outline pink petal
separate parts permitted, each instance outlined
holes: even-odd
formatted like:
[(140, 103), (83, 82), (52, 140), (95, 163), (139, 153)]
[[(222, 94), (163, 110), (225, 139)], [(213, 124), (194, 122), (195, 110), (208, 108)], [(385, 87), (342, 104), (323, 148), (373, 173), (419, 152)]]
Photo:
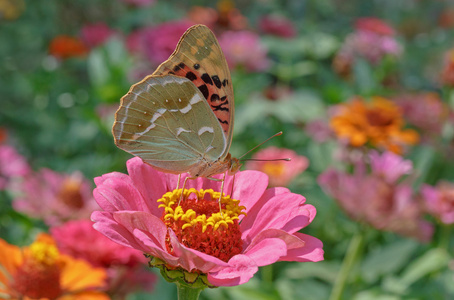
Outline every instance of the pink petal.
[(130, 211), (123, 211), (121, 212), (115, 212), (113, 215), (114, 220), (123, 226), (131, 233), (132, 233), (137, 229), (145, 232), (150, 233), (149, 237), (153, 244), (160, 249), (166, 249), (165, 240), (167, 232), (167, 228), (163, 222), (158, 218), (150, 213), (137, 211), (132, 212)]
[(274, 263), (287, 254), (287, 247), (286, 243), (282, 240), (278, 238), (266, 238), (256, 243), (246, 251), (243, 253), (252, 259), (259, 267), (267, 265)]
[(166, 248), (162, 249), (158, 244), (156, 244), (151, 234), (148, 232), (138, 229), (134, 229), (133, 233), (134, 237), (144, 245), (147, 250), (145, 251), (146, 253), (159, 258), (163, 260), (168, 264), (174, 266), (178, 266), (179, 257), (173, 256), (172, 254), (168, 253)]
[(168, 191), (165, 182), (165, 177), (164, 173), (159, 172), (149, 165), (145, 163), (139, 157), (135, 157), (127, 161), (127, 167), (129, 175), (134, 184), (139, 192), (142, 196), (151, 213), (155, 215), (161, 215), (163, 210), (162, 208), (158, 208), (158, 204), (156, 201), (158, 200)]
[(240, 205), (245, 206), (248, 212), (262, 196), (265, 192), (267, 188), (268, 184), (268, 176), (261, 172), (257, 171), (248, 170), (236, 173), (234, 183), (233, 178), (227, 182), (227, 187), (229, 191), (231, 189), (231, 185), (233, 182), (233, 193), (232, 198), (240, 200)]
[(228, 267), (230, 265), (215, 257), (187, 247), (180, 243), (174, 232), (169, 230), (170, 241), (175, 253), (179, 258), (178, 262), (180, 266), (189, 271), (196, 269), (202, 271), (203, 273), (207, 273), (214, 270), (216, 271), (222, 268)]
[(208, 273), (207, 280), (212, 284), (218, 286), (233, 286), (243, 284), (249, 281), (258, 270), (258, 266), (254, 262), (252, 259), (245, 255), (236, 255), (229, 260), (229, 267), (224, 268), (219, 271), (215, 272)]
[(120, 173), (111, 173), (94, 179), (97, 184), (97, 188), (94, 188), (93, 195), (100, 207), (107, 211), (111, 212), (125, 210), (148, 210), (141, 195), (135, 187), (128, 176)]
[[(242, 228), (242, 240), (249, 241), (261, 231), (272, 228), (284, 230), (289, 233), (293, 233), (308, 225), (315, 216), (316, 212), (315, 208), (312, 205), (304, 204), (305, 200), (303, 196), (291, 193), (286, 193), (288, 194), (279, 195), (272, 198), (263, 206), (258, 214), (252, 227), (249, 231)], [(244, 220), (249, 217), (248, 215)]]
[[(275, 196), (287, 193), (290, 193), (289, 189), (282, 187), (274, 187), (276, 188), (271, 188), (266, 190), (263, 194), (261, 198), (253, 205), (248, 208), (247, 213), (247, 218), (244, 219), (244, 216), (240, 216), (241, 224), (242, 231), (244, 231), (251, 228), (260, 210), (264, 204), (268, 202), (268, 200), (269, 200)], [(243, 205), (243, 202), (241, 202), (240, 205)]]
[(297, 232), (293, 235), (305, 244), (302, 248), (299, 242), (294, 240), (293, 239), (292, 243), (287, 242), (288, 251), (286, 257), (281, 257), (279, 261), (284, 261), (313, 262), (320, 261), (324, 259), (324, 251), (322, 250), (323, 244), (320, 240), (312, 236)]
[(137, 249), (146, 253), (147, 249), (142, 246), (141, 244), (137, 242), (133, 235), (124, 227), (116, 222), (113, 218), (111, 213), (107, 212), (100, 211), (96, 211), (92, 213), (91, 218), (95, 223), (93, 227), (108, 238), (117, 243), (125, 246)]

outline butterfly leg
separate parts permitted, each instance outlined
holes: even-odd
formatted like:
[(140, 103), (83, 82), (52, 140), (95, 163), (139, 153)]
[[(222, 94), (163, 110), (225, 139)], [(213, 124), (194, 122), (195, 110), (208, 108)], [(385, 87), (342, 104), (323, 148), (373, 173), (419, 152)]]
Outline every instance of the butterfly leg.
[(233, 198), (233, 192), (235, 180), (235, 177), (236, 173), (234, 173), (233, 176), (232, 184), (231, 188), (230, 197)]
[(186, 177), (183, 183), (181, 194), (178, 204), (178, 207), (183, 199), (184, 192), (186, 184), (186, 183), (189, 179), (193, 180), (191, 179), (196, 179), (196, 177)]
[(220, 195), (218, 201), (221, 214), (222, 216), (222, 212), (221, 201), (223, 194), (225, 180), (226, 174), (225, 172), (222, 179), (212, 178), (213, 177), (208, 177), (206, 178), (214, 181), (221, 182), (221, 186)]
[(179, 188), (181, 177), (181, 172), (178, 176), (178, 180), (176, 189), (178, 190)]

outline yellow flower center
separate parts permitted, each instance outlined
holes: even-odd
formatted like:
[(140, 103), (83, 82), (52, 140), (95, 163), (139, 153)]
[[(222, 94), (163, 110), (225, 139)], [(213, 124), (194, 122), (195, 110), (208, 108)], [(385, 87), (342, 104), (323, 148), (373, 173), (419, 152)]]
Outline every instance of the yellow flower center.
[[(211, 189), (205, 190), (197, 190), (192, 188), (184, 190), (183, 197), (181, 197), (182, 189), (175, 190), (164, 194), (162, 198), (158, 200), (160, 207), (164, 208), (164, 212), (161, 218), (166, 225), (173, 230), (181, 243), (188, 247), (216, 257), (224, 261), (228, 261), (233, 256), (241, 252), (242, 248), (241, 233), (239, 227), (239, 217), (241, 214), (245, 215), (245, 207), (239, 205), (239, 201), (223, 195), (218, 203), (220, 193), (216, 192)], [(173, 249), (171, 245), (169, 237), (167, 236), (166, 245), (169, 252), (173, 254)]]

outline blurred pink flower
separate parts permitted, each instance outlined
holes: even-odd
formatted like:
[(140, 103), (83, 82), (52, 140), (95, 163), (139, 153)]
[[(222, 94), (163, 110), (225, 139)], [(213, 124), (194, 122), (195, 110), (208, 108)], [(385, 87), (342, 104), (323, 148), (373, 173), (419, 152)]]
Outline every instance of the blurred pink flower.
[(230, 68), (243, 67), (248, 71), (254, 72), (255, 71), (264, 71), (270, 66), (270, 62), (267, 57), (267, 51), (261, 43), (258, 35), (249, 31), (225, 31), (219, 38), (219, 42), (228, 62)]
[(289, 20), (283, 16), (275, 15), (265, 15), (260, 18), (258, 23), (259, 29), (263, 32), (267, 34), (273, 35), (285, 38), (294, 38), (297, 34), (294, 24)]
[(54, 227), (50, 229), (51, 234), (55, 240), (60, 251), (75, 258), (83, 259), (95, 267), (107, 268), (108, 280), (108, 293), (117, 296), (122, 295), (124, 296), (137, 290), (137, 288), (151, 290), (157, 277), (153, 273), (145, 271), (143, 267), (147, 265), (147, 260), (140, 251), (121, 245), (112, 241), (94, 229), (93, 224), (90, 220), (77, 220), (68, 222), (58, 227)]
[(26, 214), (32, 217), (43, 219), (47, 225), (55, 226), (70, 220), (89, 218), (91, 212), (99, 208), (93, 198), (91, 185), (83, 176), (80, 172), (75, 172), (71, 174), (61, 174), (48, 169), (41, 169), (40, 171), (23, 178), (23, 180), (15, 183), (12, 187), (15, 197), (13, 200), (13, 207), (18, 211)]
[(370, 161), (370, 167), (373, 175), (384, 179), (386, 183), (393, 184), (397, 182), (402, 176), (407, 175), (412, 173), (413, 169), (413, 163), (409, 160), (405, 160), (400, 156), (392, 152), (385, 152), (381, 154), (376, 151), (372, 151), (369, 155)]
[(133, 5), (138, 7), (142, 7), (149, 6), (155, 3), (157, 1), (155, 0), (120, 0), (123, 2), (127, 4)]
[(127, 39), (127, 47), (131, 52), (141, 54), (148, 58), (153, 64), (157, 66), (168, 58), (173, 52), (180, 38), (183, 34), (193, 23), (184, 19), (179, 21), (174, 21), (160, 24), (156, 26), (143, 28), (130, 34)]
[(427, 185), (423, 185), (421, 188), (421, 195), (426, 207), (427, 212), (434, 216), (442, 222), (446, 224), (454, 224), (454, 184), (449, 182), (442, 181), (438, 183), (436, 187), (434, 187)]
[(291, 181), (308, 167), (310, 161), (304, 156), (299, 155), (294, 151), (289, 149), (273, 147), (269, 147), (256, 153), (252, 158), (260, 160), (268, 160), (284, 158), (290, 158), (292, 161), (248, 161), (246, 165), (246, 169), (256, 170), (260, 171), (268, 175), (269, 179), (269, 187), (288, 186)]
[[(285, 188), (266, 189), (268, 183), (267, 176), (261, 172), (251, 171), (238, 172), (235, 177), (235, 184), (232, 176), (228, 176), (225, 181), (224, 192), (231, 193), (232, 197), (224, 195), (221, 201), (223, 208), (220, 214), (218, 199), (221, 183), (203, 178), (188, 181), (181, 206), (177, 206), (182, 190), (174, 190), (177, 185), (178, 175), (158, 172), (138, 158), (132, 158), (127, 163), (128, 175), (115, 172), (95, 178), (96, 187), (94, 195), (98, 203), (104, 211), (97, 211), (92, 214), (96, 229), (117, 243), (137, 249), (163, 261), (167, 268), (182, 272), (190, 272), (197, 277), (205, 276), (210, 284), (216, 286), (232, 286), (246, 283), (257, 271), (259, 266), (271, 264), (277, 261), (318, 261), (323, 259), (322, 242), (311, 236), (297, 232), (311, 223), (316, 213), (315, 207), (305, 203), (305, 197), (290, 192)], [(182, 180), (189, 176), (183, 173)], [(216, 179), (223, 175), (216, 175)]]
[(346, 75), (350, 72), (351, 66), (356, 58), (359, 57), (366, 59), (370, 63), (374, 65), (379, 64), (385, 56), (389, 56), (396, 57), (400, 55), (402, 51), (402, 46), (396, 39), (394, 36), (394, 30), (382, 20), (374, 18), (363, 18), (358, 20), (356, 27), (356, 31), (348, 35), (344, 41), (334, 60), (333, 64), (336, 71), (341, 74)]
[(31, 172), (30, 166), (28, 164), (25, 158), (18, 153), (14, 147), (7, 145), (0, 145), (0, 190), (4, 189), (7, 185), (10, 180), (15, 177), (21, 177), (25, 176)]
[(425, 242), (430, 241), (433, 233), (433, 226), (422, 218), (422, 210), (412, 193), (411, 185), (407, 183), (399, 183), (398, 181), (403, 175), (408, 174), (412, 171), (412, 163), (391, 152), (380, 154), (374, 152), (369, 156), (371, 171), (367, 171), (367, 165), (363, 162), (358, 162), (352, 175), (338, 170), (329, 169), (319, 176), (318, 181), (324, 191), (335, 199), (343, 209), (353, 220), (367, 223), (380, 230), (391, 231), (398, 234), (415, 238)]
[(115, 34), (115, 31), (107, 26), (105, 23), (97, 23), (93, 24), (89, 24), (82, 27), (81, 32), (81, 38), (85, 44), (91, 48), (101, 45), (107, 41), (111, 36)]
[(317, 119), (312, 121), (311, 121), (306, 125), (305, 130), (308, 135), (317, 142), (320, 143), (324, 142), (330, 139), (331, 138), (335, 138), (335, 135), (329, 124), (326, 120), (322, 119)]
[(449, 110), (446, 104), (445, 105), (437, 93), (427, 92), (421, 93), (405, 94), (395, 97), (394, 100), (401, 110), (405, 119), (414, 126), (426, 132), (430, 135), (435, 134), (441, 134), (442, 127), (447, 120), (449, 114)]

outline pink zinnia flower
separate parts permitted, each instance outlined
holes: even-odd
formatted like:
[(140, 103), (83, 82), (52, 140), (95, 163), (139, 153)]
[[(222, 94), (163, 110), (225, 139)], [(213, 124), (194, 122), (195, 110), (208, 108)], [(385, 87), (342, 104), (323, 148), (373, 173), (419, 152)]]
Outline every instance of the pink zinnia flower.
[(184, 32), (192, 25), (192, 22), (185, 20), (175, 21), (160, 24), (156, 26), (148, 27), (141, 29), (138, 31), (131, 33), (127, 40), (128, 45), (128, 49), (134, 53), (144, 54), (152, 64), (157, 65), (166, 60), (172, 54), (175, 49), (175, 46)]
[(23, 178), (22, 182), (16, 182), (12, 188), (13, 192), (16, 194), (13, 200), (13, 206), (17, 211), (22, 212), (32, 217), (43, 219), (49, 225), (57, 225), (65, 222), (69, 220), (89, 218), (91, 212), (98, 207), (92, 196), (92, 189), (90, 184), (79, 171), (71, 174), (61, 174), (48, 169), (41, 169), (40, 171)]
[(427, 185), (423, 185), (421, 188), (421, 192), (422, 198), (425, 204), (427, 212), (434, 216), (442, 222), (446, 224), (454, 224), (454, 184), (449, 182), (443, 182), (438, 183), (436, 187), (434, 187)]
[[(289, 192), (286, 188), (266, 189), (268, 183), (267, 176), (261, 172), (251, 171), (237, 172), (234, 184), (232, 175), (226, 178), (222, 200), (222, 215), (219, 211), (220, 182), (199, 178), (187, 182), (181, 206), (176, 206), (180, 201), (181, 189), (176, 190), (178, 175), (162, 173), (145, 164), (140, 158), (132, 158), (126, 163), (129, 175), (113, 172), (94, 179), (97, 187), (94, 191), (95, 199), (104, 211), (93, 212), (92, 218), (96, 223), (94, 227), (113, 241), (139, 250), (155, 258), (151, 262), (164, 268), (185, 273), (192, 272), (188, 278), (198, 279), (203, 277), (212, 286), (232, 286), (245, 283), (256, 273), (259, 267), (279, 261), (318, 261), (323, 259), (322, 242), (311, 236), (296, 232), (312, 222), (316, 212), (314, 207), (305, 203), (305, 197)], [(182, 174), (182, 182), (188, 175)]]
[(356, 31), (347, 36), (342, 46), (336, 55), (333, 64), (337, 72), (343, 75), (348, 75), (352, 64), (357, 57), (363, 58), (373, 65), (379, 64), (385, 56), (398, 57), (402, 51), (402, 47), (394, 36), (394, 30), (387, 24), (381, 20), (374, 18), (362, 18), (364, 19), (359, 19), (356, 25)]
[(98, 23), (94, 24), (89, 24), (82, 27), (81, 32), (81, 37), (86, 45), (92, 48), (101, 45), (107, 41), (111, 36), (115, 34), (115, 31), (107, 26), (105, 23)]
[[(294, 151), (289, 149), (273, 147), (269, 147), (256, 153), (253, 157), (253, 159), (264, 160), (264, 161), (248, 161), (246, 168), (263, 172), (269, 176), (269, 187), (287, 186), (293, 179), (304, 171), (309, 166), (309, 160), (304, 156), (299, 155)], [(292, 161), (265, 161), (267, 160), (279, 159), (281, 158), (290, 158)]]
[(0, 190), (4, 189), (12, 178), (25, 176), (31, 172), (30, 166), (28, 164), (25, 158), (18, 153), (14, 147), (7, 145), (0, 145)]
[(258, 25), (261, 31), (267, 34), (273, 35), (285, 38), (291, 38), (295, 37), (297, 33), (295, 27), (291, 21), (286, 18), (282, 16), (276, 15), (266, 15), (261, 17), (259, 21)]
[(58, 227), (54, 227), (50, 229), (51, 233), (57, 244), (59, 250), (63, 253), (79, 259), (83, 259), (95, 267), (101, 267), (107, 269), (108, 279), (108, 288), (109, 294), (120, 295), (125, 295), (136, 290), (136, 288), (151, 290), (157, 277), (152, 272), (144, 272), (147, 260), (140, 251), (116, 243), (107, 238), (93, 228), (93, 223), (89, 220), (78, 220), (68, 222)]
[(449, 113), (449, 109), (437, 93), (429, 92), (425, 92), (421, 93), (405, 94), (397, 96), (394, 100), (400, 108), (404, 117), (409, 123), (423, 131), (426, 131), (429, 135), (436, 134), (440, 134), (443, 127), (448, 118)]
[(370, 167), (373, 175), (375, 176), (382, 177), (387, 183), (392, 184), (396, 183), (402, 176), (407, 175), (412, 173), (413, 169), (413, 163), (409, 160), (405, 160), (400, 156), (392, 152), (384, 152), (383, 154), (379, 154), (377, 151), (373, 151), (369, 154), (370, 160)]
[(258, 35), (249, 31), (225, 31), (219, 38), (219, 42), (222, 49), (223, 50), (230, 68), (243, 67), (248, 71), (254, 72), (255, 71), (264, 71), (269, 67), (270, 63), (267, 57), (267, 51), (261, 43)]
[(412, 170), (412, 163), (391, 152), (380, 154), (373, 152), (369, 157), (371, 170), (367, 172), (367, 165), (362, 161), (357, 163), (353, 175), (337, 170), (329, 169), (319, 176), (318, 181), (327, 194), (333, 197), (351, 218), (358, 221), (367, 223), (380, 230), (392, 231), (405, 236), (413, 237), (426, 242), (430, 240), (433, 232), (433, 226), (422, 218), (423, 211), (413, 195), (410, 183), (398, 182), (404, 174), (409, 174)]

